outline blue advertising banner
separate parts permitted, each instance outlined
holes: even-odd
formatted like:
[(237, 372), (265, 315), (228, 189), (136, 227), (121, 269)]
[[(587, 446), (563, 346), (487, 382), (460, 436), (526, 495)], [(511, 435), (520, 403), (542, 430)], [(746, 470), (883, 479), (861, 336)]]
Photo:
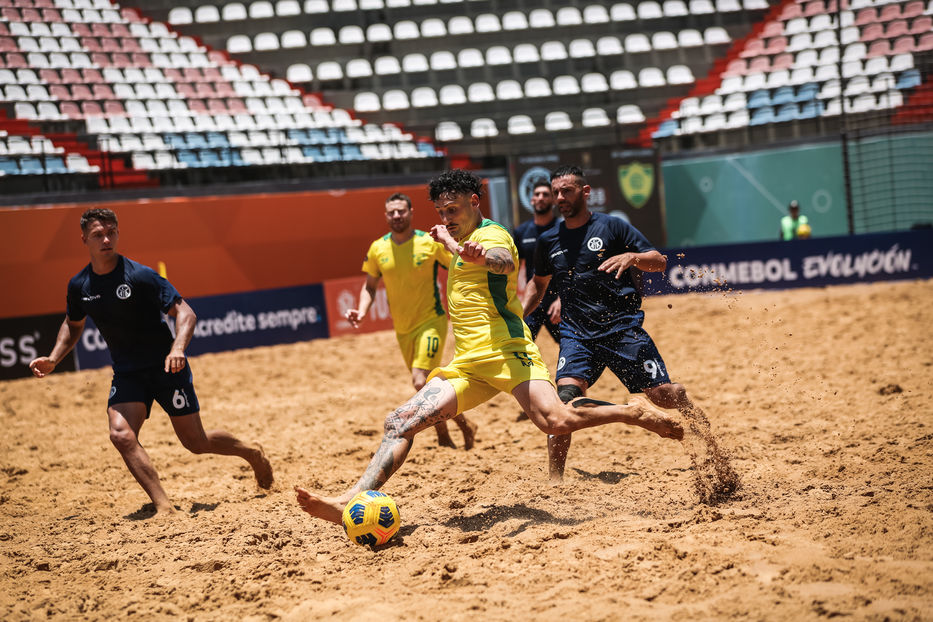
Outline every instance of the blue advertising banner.
[[(198, 318), (193, 338), (187, 350), (189, 356), (235, 349), (279, 344), (328, 337), (328, 327), (323, 288), (321, 284), (188, 299)], [(106, 344), (89, 317), (84, 332), (76, 348), (77, 368), (84, 369), (107, 366), (112, 363)]]
[(668, 257), (667, 272), (662, 276), (647, 273), (643, 276), (646, 294), (662, 294), (713, 291), (728, 289), (781, 289), (876, 281), (933, 277), (933, 229), (904, 232), (795, 240), (790, 242), (754, 243), (703, 247), (671, 248), (662, 250)]
[[(34, 358), (47, 355), (52, 351), (65, 314), (61, 313), (28, 317), (0, 319), (0, 380), (32, 376), (32, 373), (28, 366)], [(57, 371), (73, 371), (75, 367), (74, 357), (69, 353), (57, 366)]]

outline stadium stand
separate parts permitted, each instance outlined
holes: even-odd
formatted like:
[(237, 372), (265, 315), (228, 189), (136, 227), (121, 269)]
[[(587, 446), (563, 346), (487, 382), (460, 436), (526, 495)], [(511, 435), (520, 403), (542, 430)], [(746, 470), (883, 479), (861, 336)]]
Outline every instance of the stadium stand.
[[(173, 177), (158, 175), (190, 169), (211, 169), (215, 180), (238, 177), (242, 171), (218, 171), (246, 167), (428, 159), (441, 155), (431, 142), (387, 126), (364, 123), (346, 109), (335, 107), (251, 66), (229, 59), (225, 53), (207, 48), (193, 37), (178, 34), (164, 23), (143, 18), (139, 12), (99, 0), (9, 0), (5, 0), (0, 12), (0, 124), (3, 135), (3, 186), (48, 192), (50, 184), (68, 188), (153, 184)], [(193, 23), (195, 16), (209, 20), (241, 15), (232, 9), (217, 12), (177, 7), (170, 10), (173, 21)], [(269, 31), (236, 42), (240, 49), (279, 50), (280, 38)], [(259, 21), (276, 15), (270, 3), (252, 3), (245, 14)], [(343, 78), (343, 66), (335, 63), (317, 65), (320, 79)], [(348, 30), (340, 34), (342, 42), (362, 40), (362, 33)], [(295, 47), (297, 38), (291, 35), (282, 44)], [(293, 12), (296, 6), (285, 3), (280, 10)], [(365, 73), (355, 64), (349, 76)], [(394, 99), (386, 95), (386, 107), (392, 108)]]
[(840, 117), (885, 113), (892, 122), (928, 121), (928, 75), (933, 46), (933, 9), (922, 1), (846, 0), (840, 12), (833, 0), (684, 0), (526, 4), (493, 0), (263, 0), (203, 4), (203, 0), (157, 0), (138, 10), (103, 0), (0, 0), (0, 130), (6, 132), (1, 173), (29, 185), (60, 183), (74, 187), (191, 183), (237, 179), (391, 170), (452, 154), (494, 158), (558, 144), (569, 147), (603, 144), (658, 145), (665, 150), (736, 145), (839, 131)]

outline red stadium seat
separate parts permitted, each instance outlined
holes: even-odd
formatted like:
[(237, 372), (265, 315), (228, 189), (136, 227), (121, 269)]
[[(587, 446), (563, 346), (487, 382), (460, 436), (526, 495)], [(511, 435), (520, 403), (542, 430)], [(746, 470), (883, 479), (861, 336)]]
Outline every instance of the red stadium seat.
[(867, 7), (860, 10), (857, 15), (854, 24), (857, 26), (861, 26), (873, 23), (879, 21), (876, 7)]
[(884, 29), (882, 24), (878, 23), (873, 23), (866, 26), (862, 31), (860, 38), (861, 41), (873, 41), (884, 37)]
[(88, 67), (81, 70), (82, 77), (84, 82), (91, 84), (97, 83), (101, 83), (105, 82), (99, 70), (92, 67)]
[(879, 39), (871, 43), (868, 49), (867, 57), (886, 56), (892, 54), (890, 42), (886, 39)]
[(896, 40), (892, 47), (892, 54), (903, 54), (915, 51), (915, 42), (912, 35), (906, 35)]
[(889, 22), (885, 31), (885, 36), (890, 39), (904, 35), (908, 33), (908, 26), (906, 20), (899, 19)]

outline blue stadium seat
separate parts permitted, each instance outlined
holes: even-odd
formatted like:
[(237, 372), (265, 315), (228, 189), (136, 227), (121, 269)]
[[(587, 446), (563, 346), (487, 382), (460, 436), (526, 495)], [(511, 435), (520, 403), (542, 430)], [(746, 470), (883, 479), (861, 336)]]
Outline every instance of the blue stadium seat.
[(230, 143), (226, 134), (222, 132), (207, 132), (206, 137), (207, 143), (210, 148), (226, 148), (230, 147)]
[(748, 97), (747, 106), (750, 109), (765, 107), (771, 105), (771, 98), (769, 92), (763, 88), (752, 92)]
[(749, 122), (750, 126), (762, 125), (774, 122), (775, 120), (774, 110), (769, 106), (755, 110)]
[(673, 120), (668, 120), (661, 123), (658, 129), (654, 132), (653, 137), (658, 138), (668, 137), (674, 135), (679, 128), (678, 122)]
[(167, 133), (162, 135), (164, 142), (172, 149), (178, 150), (179, 149), (187, 149), (187, 142), (182, 134)]
[(795, 103), (785, 103), (778, 108), (773, 122), (782, 122), (791, 121), (797, 119), (799, 115), (799, 111)]
[(342, 160), (342, 153), (340, 147), (336, 145), (325, 145), (323, 149), (323, 159), (328, 162), (333, 161), (338, 161)]
[(910, 69), (903, 72), (899, 77), (896, 84), (896, 88), (899, 90), (913, 88), (920, 85), (922, 80), (919, 71), (916, 69)]
[(786, 104), (795, 102), (795, 96), (793, 88), (789, 86), (783, 86), (778, 88), (777, 88), (771, 98), (771, 104), (774, 106), (780, 106)]
[(51, 174), (65, 174), (70, 172), (63, 158), (58, 156), (54, 156), (52, 157), (47, 157), (45, 161), (45, 172)]
[(323, 161), (324, 159), (323, 155), (319, 147), (313, 146), (303, 146), (302, 151), (303, 155), (307, 158), (311, 158), (316, 161)]
[(197, 149), (204, 149), (208, 147), (208, 143), (206, 139), (202, 134), (195, 132), (189, 132), (185, 134), (185, 139), (187, 143), (187, 147), (192, 150)]
[(798, 116), (799, 119), (804, 119), (820, 117), (822, 115), (824, 108), (822, 102), (818, 100), (813, 100), (803, 103)]
[(219, 156), (217, 152), (209, 149), (203, 149), (198, 151), (198, 157), (202, 166), (207, 167), (212, 167), (229, 166), (229, 159), (224, 160)]
[(308, 144), (317, 145), (321, 145), (329, 143), (329, 139), (327, 134), (323, 130), (317, 129), (310, 129), (307, 131), (309, 142)]
[(197, 168), (201, 167), (201, 162), (195, 153), (186, 149), (176, 151), (176, 157), (179, 163), (190, 168)]
[(819, 91), (819, 85), (815, 83), (806, 83), (799, 87), (794, 101), (801, 102), (808, 102), (817, 99)]
[(19, 162), (20, 172), (23, 174), (44, 174), (46, 171), (40, 159), (36, 157), (22, 157)]
[(358, 145), (354, 144), (344, 144), (342, 147), (342, 160), (363, 160), (365, 159)]
[(19, 164), (15, 159), (4, 156), (0, 156), (0, 173), (8, 175), (20, 174)]

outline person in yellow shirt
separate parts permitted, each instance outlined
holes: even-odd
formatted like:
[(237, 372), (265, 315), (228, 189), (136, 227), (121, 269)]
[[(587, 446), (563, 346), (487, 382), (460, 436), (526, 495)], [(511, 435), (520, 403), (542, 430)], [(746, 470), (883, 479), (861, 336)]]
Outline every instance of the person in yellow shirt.
[[(429, 372), (440, 365), (447, 334), (447, 317), (441, 302), (437, 282), (438, 266), (447, 269), (451, 256), (444, 246), (422, 231), (412, 228), (413, 212), (410, 197), (396, 192), (385, 201), (385, 217), (391, 231), (371, 243), (362, 267), (366, 280), (361, 290), (357, 308), (348, 310), (344, 316), (355, 329), (363, 322), (374, 300), (379, 280), (384, 279), (389, 306), (397, 338), (404, 360), (412, 375), (412, 384), (417, 392), (425, 385)], [(453, 418), (463, 433), (464, 448), (468, 450), (473, 447), (477, 427), (460, 414)], [(439, 446), (456, 447), (449, 433), (446, 421), (439, 421), (435, 426)]]
[(683, 426), (637, 396), (622, 406), (583, 397), (563, 404), (522, 318), (522, 307), (517, 298), (517, 251), (510, 233), (498, 223), (484, 218), (480, 210), (481, 182), (472, 172), (456, 169), (441, 174), (429, 183), (429, 193), (442, 224), (432, 227), (431, 235), (453, 254), (448, 272), (448, 307), (456, 342), (455, 358), (447, 365), (433, 371), (421, 391), (386, 417), (383, 440), (357, 484), (336, 498), (318, 495), (296, 485), (297, 504), (311, 515), (340, 525), (344, 505), (359, 491), (379, 489), (404, 462), (418, 432), (483, 403), (501, 391), (512, 393), (531, 421), (546, 434), (566, 434), (583, 428), (618, 422), (640, 426), (664, 438), (683, 439)]

